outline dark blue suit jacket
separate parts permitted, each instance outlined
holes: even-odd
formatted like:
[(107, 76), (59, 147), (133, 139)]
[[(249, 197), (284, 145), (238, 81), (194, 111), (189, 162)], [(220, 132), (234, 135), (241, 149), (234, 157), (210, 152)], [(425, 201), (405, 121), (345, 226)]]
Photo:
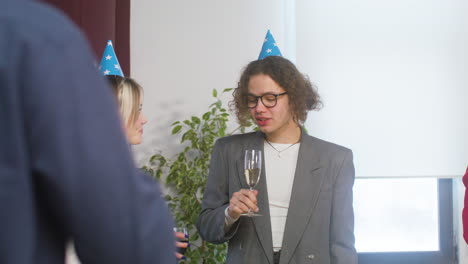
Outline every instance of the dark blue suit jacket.
[(147, 176), (137, 173), (121, 127), (116, 106), (110, 90), (96, 69), (87, 44), (77, 29), (60, 13), (37, 2), (18, 0), (0, 0), (0, 264), (46, 264), (64, 263), (65, 243), (70, 239), (74, 241), (77, 253), (83, 263), (175, 263), (172, 221), (155, 182)]

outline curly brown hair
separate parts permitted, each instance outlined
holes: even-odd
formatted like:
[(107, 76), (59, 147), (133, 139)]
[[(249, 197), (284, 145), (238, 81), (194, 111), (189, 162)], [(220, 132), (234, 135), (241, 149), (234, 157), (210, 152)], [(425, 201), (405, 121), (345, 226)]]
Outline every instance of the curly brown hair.
[(248, 124), (251, 117), (247, 103), (248, 88), (250, 77), (261, 74), (267, 75), (286, 91), (289, 98), (289, 104), (294, 120), (301, 125), (306, 121), (308, 111), (321, 109), (322, 103), (315, 86), (312, 84), (307, 76), (300, 73), (294, 64), (285, 58), (278, 56), (270, 56), (263, 59), (250, 62), (244, 69), (242, 73), (237, 87), (233, 93), (234, 98), (229, 104), (231, 108), (235, 113), (240, 124), (244, 126)]

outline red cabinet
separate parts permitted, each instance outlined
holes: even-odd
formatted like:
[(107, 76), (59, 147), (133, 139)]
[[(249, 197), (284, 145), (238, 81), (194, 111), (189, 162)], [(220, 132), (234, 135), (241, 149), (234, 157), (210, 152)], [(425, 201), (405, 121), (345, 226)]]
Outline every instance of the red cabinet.
[(112, 40), (114, 45), (115, 50), (125, 75), (129, 75), (130, 71), (130, 0), (42, 0), (49, 3), (65, 12), (85, 33), (96, 56), (96, 60), (100, 61), (107, 40)]

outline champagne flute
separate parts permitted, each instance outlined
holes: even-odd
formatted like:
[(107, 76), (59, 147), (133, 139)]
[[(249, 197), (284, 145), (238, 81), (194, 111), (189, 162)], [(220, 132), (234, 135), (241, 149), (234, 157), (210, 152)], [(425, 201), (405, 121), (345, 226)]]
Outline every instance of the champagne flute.
[[(253, 191), (255, 187), (259, 181), (261, 173), (262, 163), (262, 151), (254, 149), (249, 149), (245, 151), (244, 162), (244, 172), (246, 181), (251, 191)], [(254, 216), (262, 216), (259, 214), (255, 214), (250, 208), (247, 214), (241, 214), (249, 217)]]

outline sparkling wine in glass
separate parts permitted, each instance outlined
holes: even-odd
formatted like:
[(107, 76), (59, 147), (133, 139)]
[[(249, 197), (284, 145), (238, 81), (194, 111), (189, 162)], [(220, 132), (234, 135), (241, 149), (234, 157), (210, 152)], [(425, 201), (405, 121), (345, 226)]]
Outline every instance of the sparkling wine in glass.
[[(251, 191), (253, 191), (255, 187), (259, 181), (261, 173), (262, 163), (262, 151), (254, 149), (249, 149), (245, 151), (244, 162), (244, 173), (246, 181)], [(260, 216), (260, 214), (256, 214), (250, 210), (248, 213), (241, 215), (250, 216)]]

